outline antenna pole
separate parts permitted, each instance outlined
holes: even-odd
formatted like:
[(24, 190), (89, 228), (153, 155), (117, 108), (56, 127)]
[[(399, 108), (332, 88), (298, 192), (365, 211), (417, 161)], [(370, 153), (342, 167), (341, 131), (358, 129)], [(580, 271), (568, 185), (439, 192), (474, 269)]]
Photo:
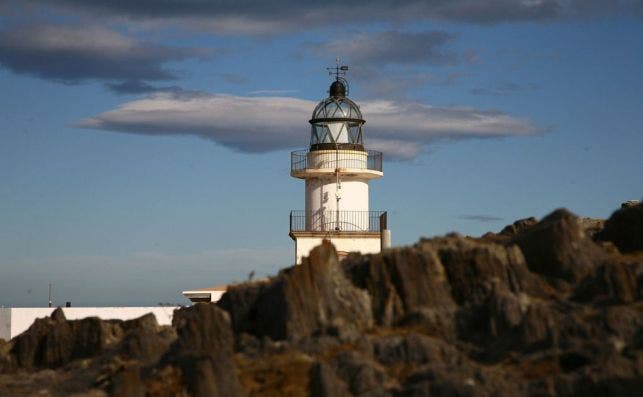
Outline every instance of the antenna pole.
[(49, 283), (49, 292), (48, 307), (52, 307), (53, 302), (52, 301), (52, 285), (53, 284)]

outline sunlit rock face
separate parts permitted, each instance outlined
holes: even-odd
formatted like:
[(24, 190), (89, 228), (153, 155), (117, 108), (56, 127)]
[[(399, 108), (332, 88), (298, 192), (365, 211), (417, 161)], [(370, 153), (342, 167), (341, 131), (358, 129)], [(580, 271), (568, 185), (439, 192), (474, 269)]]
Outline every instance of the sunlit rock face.
[(365, 255), (351, 254), (339, 263), (334, 247), (327, 242), (314, 249), (301, 265), (289, 267), (269, 279), (231, 286), (218, 304), (199, 304), (176, 311), (172, 327), (159, 327), (152, 315), (129, 321), (66, 320), (61, 310), (35, 323), (28, 331), (10, 341), (0, 341), (0, 395), (99, 396), (229, 396), (259, 395), (330, 396), (565, 396), (594, 395), (630, 396), (643, 394), (643, 247), (637, 243), (641, 206), (637, 203), (619, 210), (606, 222), (584, 219), (560, 208), (541, 220), (526, 217), (498, 232), (475, 238), (455, 234), (422, 240), (412, 246), (385, 250), (380, 254)]

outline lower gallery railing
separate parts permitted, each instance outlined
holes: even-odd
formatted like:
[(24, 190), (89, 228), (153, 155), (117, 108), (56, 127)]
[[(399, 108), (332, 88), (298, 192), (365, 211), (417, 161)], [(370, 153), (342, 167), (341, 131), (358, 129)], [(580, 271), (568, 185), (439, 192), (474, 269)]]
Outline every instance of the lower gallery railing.
[(383, 229), (387, 229), (387, 215), (386, 211), (313, 211), (293, 210), (290, 214), (290, 232), (317, 231), (333, 231), (378, 232)]

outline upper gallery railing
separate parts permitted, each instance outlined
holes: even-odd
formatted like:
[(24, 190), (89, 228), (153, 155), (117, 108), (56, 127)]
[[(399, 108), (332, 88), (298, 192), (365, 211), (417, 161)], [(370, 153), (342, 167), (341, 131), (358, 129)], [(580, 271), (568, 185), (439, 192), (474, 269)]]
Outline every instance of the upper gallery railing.
[(320, 169), (324, 168), (333, 169), (339, 168), (358, 169), (365, 169), (382, 172), (382, 152), (370, 150), (366, 151), (330, 150), (319, 151), (299, 150), (291, 152), (291, 172), (303, 171), (307, 169)]

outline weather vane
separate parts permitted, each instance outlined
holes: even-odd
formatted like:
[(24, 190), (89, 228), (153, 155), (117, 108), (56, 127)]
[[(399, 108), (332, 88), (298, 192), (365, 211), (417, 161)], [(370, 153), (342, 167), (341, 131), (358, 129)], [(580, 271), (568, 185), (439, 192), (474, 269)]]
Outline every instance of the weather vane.
[(336, 65), (333, 67), (328, 67), (326, 68), (330, 76), (334, 76), (336, 81), (341, 82), (346, 88), (346, 94), (348, 94), (349, 86), (348, 82), (345, 78), (346, 74), (349, 69), (349, 67), (345, 65), (340, 65), (340, 59), (338, 56), (336, 59)]
[(349, 69), (349, 67), (345, 65), (340, 66), (340, 60), (338, 56), (336, 59), (336, 66), (332, 67), (328, 67), (326, 68), (329, 73), (330, 76), (334, 75), (337, 81), (338, 80), (339, 81), (344, 80), (343, 75), (344, 77)]

